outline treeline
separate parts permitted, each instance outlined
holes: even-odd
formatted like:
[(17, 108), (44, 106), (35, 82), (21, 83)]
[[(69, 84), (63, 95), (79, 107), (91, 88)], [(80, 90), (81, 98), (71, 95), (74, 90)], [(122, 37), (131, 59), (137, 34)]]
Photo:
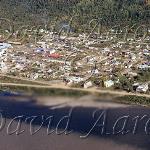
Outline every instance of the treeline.
[(88, 20), (93, 19), (97, 19), (101, 21), (106, 25), (115, 25), (120, 23), (127, 24), (131, 23), (132, 24), (136, 23), (149, 24), (150, 16), (150, 6), (147, 1), (148, 0), (56, 0), (58, 1), (52, 0), (0, 0), (0, 16), (4, 18), (5, 17), (10, 19), (14, 21), (31, 22), (31, 23), (37, 21), (45, 23), (46, 22), (58, 19), (68, 18), (74, 15), (77, 15), (76, 24), (85, 24)]

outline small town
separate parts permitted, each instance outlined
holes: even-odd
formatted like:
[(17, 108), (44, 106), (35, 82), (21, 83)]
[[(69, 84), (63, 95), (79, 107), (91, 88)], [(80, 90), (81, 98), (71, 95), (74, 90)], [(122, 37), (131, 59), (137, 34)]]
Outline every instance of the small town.
[(0, 0), (0, 150), (150, 150), (150, 49), (150, 0)]
[(115, 90), (123, 90), (128, 92), (139, 93), (149, 93), (150, 89), (150, 29), (147, 34), (143, 40), (143, 36), (136, 38), (136, 41), (132, 36), (126, 38), (126, 40), (118, 39), (118, 35), (114, 29), (110, 30), (109, 34), (105, 34), (100, 36), (95, 32), (90, 35), (84, 33), (77, 35), (69, 35), (69, 36), (62, 34), (62, 35), (42, 29), (40, 29), (40, 33), (44, 36), (40, 40), (32, 42), (29, 39), (28, 42), (15, 42), (9, 41), (0, 43), (0, 70), (1, 74), (38, 81), (45, 81), (48, 83), (62, 84), (62, 85), (70, 87), (85, 88), (108, 89)]

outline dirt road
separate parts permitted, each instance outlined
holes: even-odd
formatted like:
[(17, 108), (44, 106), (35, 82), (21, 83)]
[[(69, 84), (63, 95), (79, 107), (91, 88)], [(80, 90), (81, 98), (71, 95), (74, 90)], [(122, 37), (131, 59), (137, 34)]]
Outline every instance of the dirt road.
[(82, 91), (92, 93), (106, 94), (121, 95), (121, 96), (128, 95), (138, 96), (150, 98), (150, 95), (148, 94), (131, 93), (130, 93), (123, 91), (106, 90), (102, 90), (94, 88), (85, 89), (83, 88), (73, 88), (66, 86), (65, 85), (60, 83), (60, 84), (43, 85), (41, 85), (28, 84), (24, 84), (8, 83), (0, 83), (0, 86), (8, 86), (12, 87), (10, 86), (14, 87), (12, 86), (22, 87), (41, 88), (50, 89), (54, 88), (55, 89), (73, 90), (78, 91)]

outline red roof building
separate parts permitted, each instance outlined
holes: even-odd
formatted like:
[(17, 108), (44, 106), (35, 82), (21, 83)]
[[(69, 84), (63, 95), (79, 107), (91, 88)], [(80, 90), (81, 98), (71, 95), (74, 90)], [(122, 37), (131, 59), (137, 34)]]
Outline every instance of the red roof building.
[(54, 58), (57, 59), (61, 57), (61, 55), (56, 53), (51, 53), (53, 54), (49, 54), (48, 57)]

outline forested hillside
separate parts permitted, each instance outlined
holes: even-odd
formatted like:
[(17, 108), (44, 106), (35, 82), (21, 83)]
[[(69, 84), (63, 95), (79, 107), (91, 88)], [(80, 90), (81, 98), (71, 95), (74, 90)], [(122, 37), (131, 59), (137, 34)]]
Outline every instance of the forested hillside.
[(85, 22), (85, 20), (95, 19), (99, 19), (103, 21), (105, 25), (111, 24), (122, 23), (139, 23), (147, 24), (150, 19), (150, 9), (149, 0), (94, 0), (42, 0), (0, 0), (0, 17), (7, 18), (8, 18), (14, 21), (37, 23), (37, 22), (44, 23), (52, 20), (68, 18), (74, 15), (78, 15), (78, 19), (77, 24), (80, 23), (80, 24)]

